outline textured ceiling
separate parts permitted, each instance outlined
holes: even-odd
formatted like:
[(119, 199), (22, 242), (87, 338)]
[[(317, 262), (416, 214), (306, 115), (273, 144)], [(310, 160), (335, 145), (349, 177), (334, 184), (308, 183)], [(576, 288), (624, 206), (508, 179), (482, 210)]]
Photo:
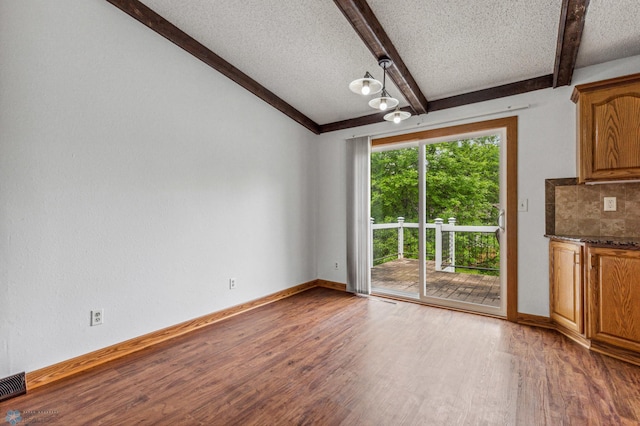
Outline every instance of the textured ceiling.
[(640, 54), (640, 0), (591, 0), (586, 17), (582, 40), (577, 60), (577, 67), (582, 67)]
[[(236, 0), (142, 0), (145, 4), (204, 45), (273, 92), (317, 123), (326, 123), (370, 114), (376, 112), (367, 105), (368, 99), (349, 92), (348, 85), (352, 80), (363, 77), (367, 70), (382, 81), (382, 69), (339, 10), (331, 0), (298, 0), (292, 1)], [(387, 90), (401, 101), (401, 106), (407, 105), (395, 86), (390, 82)]]
[[(318, 124), (325, 124), (369, 115), (376, 112), (367, 105), (368, 99), (351, 93), (348, 89), (349, 82), (369, 71), (380, 80), (383, 74), (372, 54), (332, 0), (141, 0), (149, 7)], [(430, 101), (547, 75), (553, 74), (562, 4), (561, 0), (366, 0), (386, 32), (424, 95)], [(640, 0), (590, 0), (577, 62), (578, 67), (640, 54)], [(401, 100), (401, 106), (408, 105), (397, 88), (387, 80), (389, 92)]]
[(368, 0), (369, 4), (387, 32), (427, 98), (433, 100), (552, 73), (554, 65), (561, 0), (524, 0), (502, 1), (490, 0), (458, 1), (426, 0)]

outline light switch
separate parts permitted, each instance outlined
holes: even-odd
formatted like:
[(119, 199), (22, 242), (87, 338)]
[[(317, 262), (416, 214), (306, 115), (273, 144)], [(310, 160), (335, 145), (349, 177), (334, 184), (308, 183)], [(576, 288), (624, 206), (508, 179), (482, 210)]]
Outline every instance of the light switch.
[(528, 210), (528, 199), (519, 199), (518, 202), (518, 211), (521, 212), (527, 212)]

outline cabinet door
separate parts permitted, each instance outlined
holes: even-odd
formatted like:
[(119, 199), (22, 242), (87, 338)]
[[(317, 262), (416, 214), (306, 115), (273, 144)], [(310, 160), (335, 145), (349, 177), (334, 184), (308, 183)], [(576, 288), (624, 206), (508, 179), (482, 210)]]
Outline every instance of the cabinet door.
[(621, 179), (635, 179), (640, 177), (640, 82), (633, 82), (595, 90), (580, 94), (578, 107), (579, 113), (578, 121), (579, 127), (579, 182), (592, 181), (603, 181)]
[(584, 330), (583, 291), (582, 268), (583, 246), (580, 244), (555, 241), (550, 241), (550, 316), (553, 321), (566, 328), (582, 334)]
[(640, 351), (640, 251), (630, 250), (619, 250), (603, 248), (589, 248), (590, 267), (588, 297), (589, 311), (589, 337), (593, 340), (610, 344), (635, 351)]

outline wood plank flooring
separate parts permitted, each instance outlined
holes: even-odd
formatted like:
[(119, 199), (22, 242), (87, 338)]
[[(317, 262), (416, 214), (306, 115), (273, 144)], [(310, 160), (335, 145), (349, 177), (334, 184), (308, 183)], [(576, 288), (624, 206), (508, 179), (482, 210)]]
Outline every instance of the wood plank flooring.
[(70, 378), (40, 388), (0, 404), (2, 420), (8, 410), (20, 410), (23, 424), (106, 425), (132, 424), (177, 425), (286, 425), (290, 424), (353, 425), (633, 425), (640, 424), (640, 368), (590, 351), (552, 331), (523, 326), (496, 319), (372, 297), (368, 298), (323, 288), (316, 288), (237, 316)]

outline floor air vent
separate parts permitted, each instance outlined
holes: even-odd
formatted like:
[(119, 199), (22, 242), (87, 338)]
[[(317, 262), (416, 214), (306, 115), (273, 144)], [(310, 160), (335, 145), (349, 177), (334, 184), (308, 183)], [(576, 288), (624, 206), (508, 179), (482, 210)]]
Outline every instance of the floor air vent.
[(26, 393), (26, 380), (24, 372), (6, 378), (0, 379), (0, 402)]

